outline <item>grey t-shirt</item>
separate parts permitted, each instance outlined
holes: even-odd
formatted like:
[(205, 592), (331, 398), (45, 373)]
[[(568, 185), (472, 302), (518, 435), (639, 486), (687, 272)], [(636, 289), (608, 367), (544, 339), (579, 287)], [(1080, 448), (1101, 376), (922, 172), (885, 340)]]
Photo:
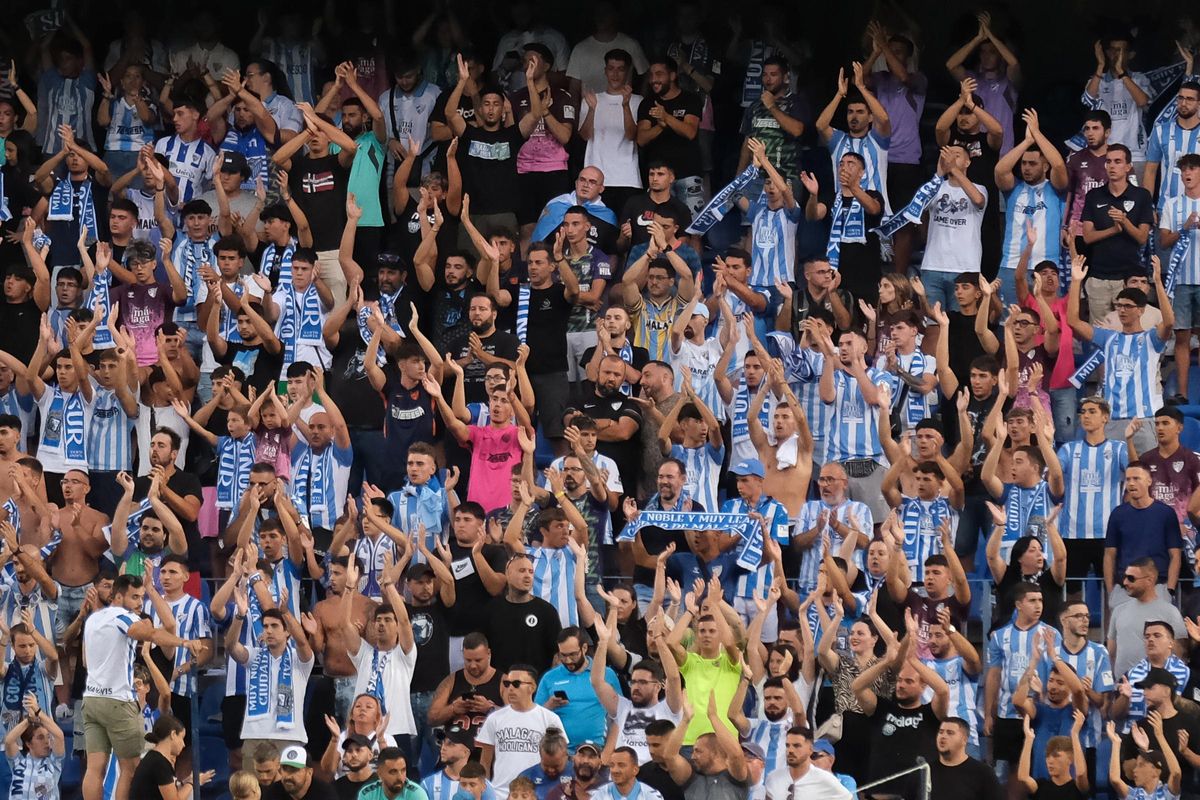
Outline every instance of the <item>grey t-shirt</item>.
[(1115, 657), (1113, 661), (1113, 674), (1116, 681), (1145, 656), (1145, 649), (1143, 641), (1144, 624), (1151, 621), (1164, 621), (1172, 627), (1175, 639), (1187, 639), (1187, 634), (1180, 611), (1171, 603), (1158, 596), (1147, 603), (1129, 599), (1117, 606), (1111, 614), (1106, 638), (1116, 641)]

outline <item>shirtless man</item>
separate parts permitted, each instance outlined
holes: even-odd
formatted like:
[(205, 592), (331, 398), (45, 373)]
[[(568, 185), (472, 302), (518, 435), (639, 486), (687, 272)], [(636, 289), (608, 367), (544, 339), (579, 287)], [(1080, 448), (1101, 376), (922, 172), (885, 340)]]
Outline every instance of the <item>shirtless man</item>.
[[(335, 686), (337, 719), (346, 719), (354, 697), (354, 688), (357, 675), (356, 669), (348, 654), (345, 638), (345, 618), (344, 603), (352, 602), (351, 618), (360, 635), (364, 634), (369, 614), (376, 604), (360, 592), (346, 593), (348, 556), (338, 556), (331, 559), (329, 570), (329, 591), (324, 599), (316, 604), (311, 615), (318, 622), (314, 632), (309, 636), (312, 650), (323, 653), (323, 671), (325, 676), (332, 679)], [(306, 630), (311, 626), (305, 624)]]
[[(747, 415), (750, 437), (765, 468), (764, 493), (780, 502), (787, 510), (790, 519), (795, 521), (806, 501), (812, 473), (814, 445), (811, 432), (798, 400), (786, 380), (782, 364), (777, 360), (771, 359), (766, 364), (767, 378), (754, 397)], [(768, 392), (773, 390), (776, 395), (785, 398), (774, 406), (772, 416), (774, 444), (770, 442), (759, 418), (760, 413)]]

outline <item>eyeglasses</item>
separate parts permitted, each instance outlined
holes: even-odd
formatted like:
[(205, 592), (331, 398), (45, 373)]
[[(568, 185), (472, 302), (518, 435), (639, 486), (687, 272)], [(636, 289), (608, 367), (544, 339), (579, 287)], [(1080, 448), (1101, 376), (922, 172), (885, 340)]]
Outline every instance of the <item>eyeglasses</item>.
[(518, 688), (522, 685), (529, 682), (520, 680), (506, 680), (501, 681), (502, 686), (510, 688)]
[(1031, 321), (1027, 320), (1015, 320), (1012, 324), (1016, 327), (1025, 327), (1034, 325), (1035, 323)]
[(1132, 303), (1115, 303), (1114, 308), (1118, 310), (1133, 310), (1138, 308), (1138, 306)]
[(653, 680), (635, 679), (630, 681), (630, 685), (650, 686), (657, 685), (661, 682)]
[(1079, 613), (1064, 615), (1064, 619), (1090, 619), (1090, 614), (1086, 612), (1077, 612)]
[(85, 483), (82, 479), (65, 477), (61, 479), (61, 484), (66, 485), (81, 485)]

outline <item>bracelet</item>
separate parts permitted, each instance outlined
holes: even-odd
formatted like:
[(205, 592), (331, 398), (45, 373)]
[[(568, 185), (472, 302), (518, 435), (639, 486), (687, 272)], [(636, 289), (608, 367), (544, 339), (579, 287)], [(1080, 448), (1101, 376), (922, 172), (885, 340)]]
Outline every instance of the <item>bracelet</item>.
[(237, 613), (236, 615), (235, 613), (235, 618), (240, 621), (244, 621), (246, 619), (247, 615), (248, 614), (242, 613)]

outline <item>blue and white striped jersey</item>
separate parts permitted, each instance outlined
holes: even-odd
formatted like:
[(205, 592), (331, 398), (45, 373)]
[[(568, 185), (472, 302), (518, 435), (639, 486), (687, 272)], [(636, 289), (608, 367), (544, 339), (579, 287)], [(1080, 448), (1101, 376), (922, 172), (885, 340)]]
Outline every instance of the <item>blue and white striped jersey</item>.
[(262, 55), (276, 64), (286, 77), (293, 96), (297, 102), (306, 102), (314, 105), (318, 97), (313, 78), (314, 70), (321, 57), (319, 46), (314, 46), (314, 41), (285, 41), (267, 37), (262, 43)]
[(1162, 390), (1159, 372), (1159, 359), (1167, 344), (1155, 330), (1145, 330), (1128, 334), (1095, 326), (1093, 342), (1103, 349), (1105, 360), (1103, 395), (1110, 406), (1112, 420), (1150, 417), (1162, 404)]
[[(1146, 158), (1147, 162), (1158, 163), (1159, 191), (1157, 209), (1161, 215), (1167, 200), (1183, 194), (1181, 173), (1177, 166), (1178, 159), (1185, 154), (1200, 154), (1200, 124), (1187, 129), (1179, 125), (1177, 116), (1171, 115), (1156, 122), (1149, 136)], [(1147, 189), (1153, 192), (1153, 187), (1148, 185)]]
[[(785, 549), (790, 541), (790, 531), (789, 516), (785, 507), (777, 501), (763, 494), (753, 509), (740, 497), (727, 500), (721, 507), (721, 513), (730, 513), (745, 514), (755, 510), (766, 520), (766, 532)], [(773, 564), (768, 562), (760, 565), (757, 570), (745, 573), (739, 576), (735, 592), (736, 597), (748, 599), (765, 596), (773, 581)]]
[[(866, 401), (855, 377), (843, 369), (836, 369), (833, 374), (835, 393), (834, 403), (823, 404), (830, 410), (830, 422), (826, 442), (826, 461), (843, 461), (851, 459), (872, 459), (882, 463), (883, 453), (878, 430), (878, 409)], [(890, 374), (869, 368), (868, 375), (874, 385), (891, 385)]]
[(577, 564), (576, 557), (569, 547), (553, 548), (535, 546), (529, 548), (528, 552), (533, 561), (534, 569), (533, 594), (547, 601), (558, 610), (561, 622), (564, 627), (578, 625), (578, 619), (574, 583)]
[[(1193, 213), (1200, 215), (1200, 198), (1189, 198), (1181, 192), (1175, 196), (1167, 199), (1160, 214), (1159, 227), (1181, 234), (1173, 249), (1186, 245), (1188, 249), (1179, 266), (1175, 279), (1175, 285), (1200, 286), (1200, 229), (1183, 230), (1186, 222)], [(1163, 265), (1165, 281), (1169, 261)]]
[[(744, 378), (737, 383), (732, 400), (726, 407), (726, 414), (731, 423), (730, 464), (753, 458), (758, 458), (758, 454), (749, 436), (749, 408), (754, 399), (753, 394), (746, 384)], [(774, 393), (768, 392), (758, 417), (760, 423), (765, 430), (770, 430), (770, 414), (775, 402)]]
[(796, 247), (796, 237), (800, 221), (805, 213), (799, 205), (791, 208), (782, 207), (775, 209), (769, 208), (764, 195), (751, 202), (748, 214), (751, 221), (751, 253), (752, 259), (749, 283), (758, 286), (773, 286), (778, 282), (788, 282), (795, 278)]
[(1002, 248), (1001, 267), (1015, 270), (1028, 240), (1025, 223), (1031, 220), (1036, 232), (1036, 239), (1029, 262), (1029, 269), (1046, 259), (1058, 264), (1061, 253), (1061, 240), (1060, 231), (1066, 207), (1066, 191), (1058, 191), (1047, 179), (1037, 184), (1031, 184), (1021, 181), (1010, 191), (1001, 194), (1005, 207), (1005, 228)]
[(903, 550), (914, 582), (922, 582), (924, 577), (924, 564), (928, 557), (944, 552), (939, 532), (942, 521), (948, 519), (952, 535), (957, 531), (959, 514), (943, 495), (927, 501), (916, 497), (903, 496), (897, 511), (904, 534)]
[[(808, 531), (816, 525), (822, 511), (828, 512), (830, 521), (836, 520), (863, 533), (869, 537), (873, 534), (873, 521), (870, 509), (862, 502), (847, 500), (833, 507), (821, 499), (807, 501), (802, 508), (796, 523), (796, 531), (798, 535)], [(819, 569), (824, 555), (822, 535), (825, 531), (829, 533), (834, 554), (839, 552), (845, 539), (828, 524), (823, 531), (819, 532), (811, 547), (804, 552), (798, 576), (798, 589), (804, 593), (810, 592), (816, 587)], [(855, 551), (855, 560), (862, 569), (862, 550)]]
[(154, 140), (153, 124), (143, 122), (135, 106), (127, 101), (125, 97), (121, 96), (107, 101), (110, 105), (111, 120), (105, 138), (105, 151), (135, 152)]
[(786, 766), (786, 742), (787, 732), (795, 723), (794, 713), (789, 709), (780, 720), (774, 721), (764, 718), (749, 718), (750, 728), (748, 740), (757, 744), (762, 748), (766, 757), (761, 779), (758, 785), (763, 785), (768, 774)]
[[(167, 600), (176, 621), (176, 633), (180, 638), (188, 640), (207, 639), (213, 636), (210, 612), (206, 605), (191, 595), (184, 594), (173, 600)], [(183, 672), (171, 682), (172, 694), (188, 697), (196, 696), (199, 667), (195, 662), (194, 657), (186, 648), (175, 648), (173, 669), (178, 669), (186, 662), (192, 661), (191, 668)], [(151, 614), (157, 628), (162, 625), (161, 620), (156, 612)]]
[(27, 446), (27, 441), (32, 431), (32, 426), (34, 419), (34, 400), (32, 395), (22, 395), (18, 392), (14, 382), (5, 393), (0, 394), (0, 414), (8, 414), (19, 417), (21, 424), (20, 438), (17, 444), (18, 451), (25, 453)]
[(176, 133), (158, 140), (155, 144), (155, 152), (167, 156), (170, 171), (177, 181), (179, 189), (179, 201), (181, 205), (193, 199), (210, 188), (213, 179), (216, 151), (201, 138), (187, 143)]
[[(961, 656), (955, 655), (944, 659), (922, 659), (922, 662), (931, 668), (947, 683), (950, 693), (948, 708), (950, 716), (958, 717), (968, 722), (970, 727), (969, 743), (977, 746), (979, 742), (977, 700), (979, 676), (972, 676), (967, 673)], [(932, 702), (932, 690), (927, 688), (922, 702)]]
[(85, 440), (89, 470), (97, 471), (111, 471), (130, 470), (132, 462), (131, 436), (137, 419), (128, 416), (115, 391), (101, 387), (96, 380), (92, 378), (93, 389), (92, 410)]
[[(1106, 649), (1101, 643), (1085, 640), (1084, 647), (1077, 653), (1071, 653), (1064, 645), (1059, 648), (1060, 656), (1075, 672), (1080, 679), (1091, 678), (1093, 690), (1102, 694), (1115, 690), (1115, 684), (1110, 660)], [(1101, 715), (1098, 708), (1090, 707), (1087, 718), (1080, 733), (1081, 744), (1085, 748), (1095, 748), (1103, 736)]]
[[(1130, 724), (1145, 718), (1147, 712), (1143, 689), (1136, 688), (1136, 684), (1145, 678), (1152, 666), (1147, 658), (1143, 658), (1127, 671), (1126, 678), (1133, 687), (1130, 699), (1125, 730), (1127, 731)], [(1190, 678), (1190, 669), (1186, 663), (1176, 655), (1170, 654), (1163, 667), (1175, 677), (1178, 687), (1186, 687)]]
[[(871, 128), (864, 137), (853, 137), (843, 131), (834, 129), (828, 145), (833, 167), (833, 175), (837, 174), (841, 158), (848, 152), (855, 152), (862, 156), (866, 162), (865, 177), (865, 188), (879, 192), (884, 197), (884, 208), (885, 216), (890, 215), (891, 207), (887, 192), (887, 172), (890, 137), (883, 137)], [(900, 205), (907, 204), (910, 198), (895, 198)]]
[(679, 459), (686, 465), (686, 475), (684, 490), (689, 496), (697, 500), (706, 508), (718, 508), (718, 493), (720, 481), (720, 472), (725, 450), (724, 446), (714, 447), (706, 442), (699, 447), (687, 448), (680, 444), (673, 444), (671, 450), (671, 457)]
[(1125, 442), (1107, 439), (1095, 446), (1084, 440), (1071, 441), (1060, 447), (1057, 455), (1064, 474), (1064, 496), (1058, 526), (1064, 540), (1085, 539), (1104, 539), (1111, 511), (1123, 500), (1123, 472), (1129, 462), (1128, 448)]
[[(1026, 631), (1018, 628), (1015, 621), (993, 631), (989, 637), (986, 661), (987, 669), (998, 668), (1000, 672), (997, 717), (1004, 719), (1017, 719), (1021, 716), (1012, 703), (1013, 694), (1031, 659), (1035, 638), (1041, 637), (1043, 629), (1050, 630), (1054, 637), (1055, 648), (1061, 646), (1061, 634), (1043, 622), (1036, 623)], [(1044, 686), (1052, 665), (1052, 660), (1044, 651), (1036, 671)]]

